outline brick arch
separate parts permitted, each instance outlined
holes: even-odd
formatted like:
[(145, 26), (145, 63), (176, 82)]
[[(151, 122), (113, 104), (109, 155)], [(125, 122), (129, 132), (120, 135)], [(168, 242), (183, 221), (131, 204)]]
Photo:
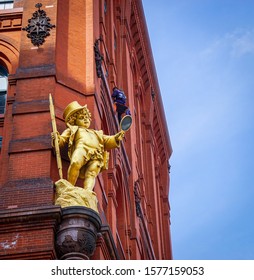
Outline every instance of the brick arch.
[(5, 66), (8, 71), (9, 74), (14, 74), (16, 71), (18, 64), (19, 53), (18, 42), (13, 39), (6, 37), (8, 36), (0, 35), (0, 62)]

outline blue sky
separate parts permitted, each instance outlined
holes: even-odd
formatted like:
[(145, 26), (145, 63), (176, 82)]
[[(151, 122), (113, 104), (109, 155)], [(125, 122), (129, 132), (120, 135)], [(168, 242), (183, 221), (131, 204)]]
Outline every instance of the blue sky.
[(143, 0), (144, 7), (151, 43), (172, 144), (170, 200), (171, 208), (171, 228), (174, 259), (235, 260), (254, 259), (254, 0)]

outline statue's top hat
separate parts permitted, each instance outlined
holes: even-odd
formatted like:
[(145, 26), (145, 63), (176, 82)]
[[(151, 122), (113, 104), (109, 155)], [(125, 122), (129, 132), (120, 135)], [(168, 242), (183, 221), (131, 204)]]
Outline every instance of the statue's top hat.
[(76, 101), (71, 102), (69, 105), (68, 104), (64, 111), (63, 116), (64, 119), (66, 123), (67, 123), (72, 115), (77, 112), (84, 109), (86, 112), (90, 120), (91, 118), (91, 114), (87, 107), (87, 105), (82, 106)]

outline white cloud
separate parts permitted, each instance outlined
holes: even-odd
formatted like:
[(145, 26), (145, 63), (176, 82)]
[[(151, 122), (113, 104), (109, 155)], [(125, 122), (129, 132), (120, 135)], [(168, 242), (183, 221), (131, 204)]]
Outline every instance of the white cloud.
[(208, 57), (208, 58), (212, 56), (220, 54), (222, 52), (227, 51), (227, 52), (231, 58), (238, 58), (244, 55), (250, 54), (254, 54), (254, 29), (250, 30), (246, 29), (236, 29), (230, 33), (226, 33), (223, 37), (219, 38), (211, 43), (210, 46), (205, 49), (200, 53), (203, 58)]
[[(242, 129), (241, 123), (248, 108), (246, 101), (250, 98), (247, 90), (250, 86), (249, 82), (245, 79), (245, 75), (241, 75), (243, 70), (244, 55), (254, 55), (254, 30), (235, 29), (234, 31), (226, 34), (219, 39), (210, 44), (208, 48), (202, 50), (192, 49), (175, 59), (171, 57), (172, 60), (169, 69), (165, 66), (160, 76), (165, 76), (166, 86), (162, 92), (166, 92), (165, 100), (168, 100), (169, 106), (165, 106), (170, 130), (173, 147), (178, 156), (187, 153), (194, 147), (205, 148), (210, 145), (214, 145), (221, 141), (227, 141)], [(166, 93), (169, 86), (170, 88), (170, 94)], [(168, 81), (171, 78), (170, 85)]]
[(229, 34), (228, 37), (229, 42), (231, 42), (231, 55), (234, 57), (238, 57), (247, 54), (254, 54), (254, 30), (238, 30), (233, 33), (234, 34)]

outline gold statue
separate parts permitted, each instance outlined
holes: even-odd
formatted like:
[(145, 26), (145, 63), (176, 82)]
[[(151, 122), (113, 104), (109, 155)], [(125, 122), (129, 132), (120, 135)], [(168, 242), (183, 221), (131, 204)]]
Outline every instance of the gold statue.
[[(95, 184), (95, 179), (102, 170), (107, 169), (108, 159), (108, 150), (119, 147), (120, 143), (124, 136), (125, 132), (124, 129), (112, 136), (104, 135), (102, 130), (98, 130), (90, 129), (91, 114), (86, 105), (82, 106), (76, 101), (72, 101), (65, 109), (63, 115), (67, 128), (61, 135), (57, 132), (52, 132), (53, 146), (57, 146), (53, 143), (57, 142), (60, 148), (67, 144), (68, 144), (68, 155), (70, 159), (70, 163), (67, 175), (67, 180), (61, 179), (55, 183), (57, 187), (57, 198), (56, 203), (63, 207), (76, 205), (80, 205), (80, 197), (75, 200), (74, 198), (77, 192), (81, 192), (81, 198), (84, 202), (84, 206), (92, 208), (97, 211), (97, 205), (96, 195), (93, 191)], [(83, 190), (73, 187), (75, 185), (78, 178), (84, 179)], [(95, 200), (95, 201), (89, 202), (89, 200)]]

